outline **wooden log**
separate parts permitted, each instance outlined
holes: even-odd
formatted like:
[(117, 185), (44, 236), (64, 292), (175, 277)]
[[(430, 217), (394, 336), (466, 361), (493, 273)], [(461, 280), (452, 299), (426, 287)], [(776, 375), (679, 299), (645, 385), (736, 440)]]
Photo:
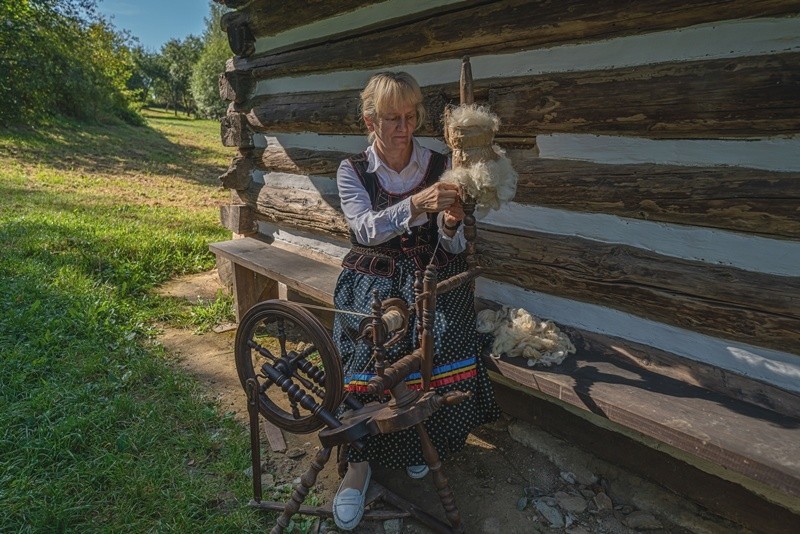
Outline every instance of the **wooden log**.
[(247, 112), (247, 121), (255, 132), (313, 132), (320, 134), (361, 134), (365, 130), (359, 111), (359, 92), (355, 90), (318, 93), (310, 92), (258, 96), (235, 108)]
[[(797, 208), (800, 204), (800, 173), (771, 171), (732, 167), (701, 167), (647, 164), (617, 165), (539, 158), (533, 150), (509, 149), (507, 153), (519, 175), (518, 187), (514, 201), (522, 204), (593, 213), (603, 213), (628, 218), (714, 228), (782, 238), (800, 238), (800, 219)], [(323, 151), (301, 148), (272, 146), (252, 151), (256, 167), (261, 170), (294, 174), (334, 177), (341, 161), (351, 155), (345, 152)]]
[(334, 177), (342, 160), (352, 155), (346, 152), (330, 151), (319, 151), (305, 148), (270, 146), (264, 149), (257, 149), (252, 152), (257, 168), (267, 171), (281, 172), (302, 175), (327, 176)]
[(250, 148), (254, 147), (253, 137), (253, 133), (249, 126), (246, 114), (234, 112), (230, 112), (220, 120), (221, 130), (221, 139), (223, 146), (229, 147)]
[[(505, 137), (529, 137), (538, 133), (586, 133), (616, 135), (633, 135), (652, 138), (703, 138), (793, 135), (800, 127), (800, 53), (649, 65), (598, 71), (559, 73), (475, 81), (475, 100), (489, 105), (502, 121)], [(358, 90), (292, 93), (257, 96), (236, 109), (251, 109), (247, 119), (255, 131), (280, 132), (312, 132), (330, 134), (354, 134), (363, 132), (358, 106)], [(458, 102), (458, 83), (427, 86), (423, 91), (432, 122), (421, 126), (417, 135), (441, 135), (441, 118), (445, 104)]]
[(268, 184), (252, 183), (247, 189), (238, 191), (234, 194), (241, 202), (252, 206), (258, 219), (279, 224), (283, 227), (291, 227), (326, 233), (332, 235), (340, 237), (348, 235), (348, 228), (340, 207), (338, 195), (332, 194), (321, 195), (316, 191), (312, 191), (300, 188), (284, 187), (276, 187)]
[(250, 96), (255, 84), (254, 80), (248, 71), (243, 71), (231, 70), (220, 74), (218, 83), (220, 96), (223, 100), (241, 103), (247, 100)]
[[(723, 20), (791, 14), (796, 14), (800, 8), (800, 2), (773, 0), (737, 0), (726, 2), (707, 0), (690, 3), (674, 0), (651, 0), (643, 2), (572, 0), (562, 2), (513, 0), (501, 2), (464, 2), (406, 16), (402, 20), (392, 19), (371, 27), (354, 30), (345, 35), (328, 36), (299, 42), (259, 57), (236, 62), (236, 69), (254, 69), (254, 76), (260, 79), (305, 73), (376, 68), (381, 66), (421, 63), (470, 55), (481, 55), (507, 53), (544, 46), (659, 31)], [(256, 35), (269, 34), (271, 28), (258, 26), (254, 21), (251, 25)]]
[[(247, 17), (247, 21), (253, 32), (258, 37), (273, 35), (284, 31), (338, 15), (366, 6), (377, 3), (384, 0), (286, 0), (279, 2), (272, 0), (253, 0), (239, 10), (240, 14)], [(229, 1), (239, 5), (229, 7), (239, 7), (246, 2), (239, 0), (224, 0), (227, 6)]]
[(253, 211), (250, 206), (241, 204), (233, 204), (220, 206), (220, 219), (223, 227), (236, 234), (245, 235), (251, 235), (257, 232), (257, 226)]
[(214, 0), (215, 2), (230, 8), (235, 9), (240, 8), (245, 6), (253, 0)]
[(230, 48), (237, 56), (244, 57), (252, 55), (255, 50), (255, 37), (250, 26), (250, 20), (247, 14), (235, 11), (223, 14), (220, 21), (221, 29), (227, 33), (228, 40)]
[(234, 158), (228, 170), (219, 178), (222, 186), (230, 189), (239, 190), (246, 189), (249, 185), (252, 179), (252, 172), (255, 168), (253, 158), (240, 155)]
[(477, 246), (486, 277), (532, 290), (609, 307), (661, 322), (718, 337), (800, 354), (800, 278), (764, 274), (660, 255), (630, 246), (603, 243), (576, 237), (512, 230), (483, 229), (479, 234)]
[(519, 176), (515, 202), (583, 212), (594, 212), (646, 220), (707, 227), (795, 239), (800, 238), (800, 172), (779, 172), (731, 167), (696, 167), (665, 165), (613, 165), (561, 160), (540, 159), (530, 151), (509, 150), (508, 154)]

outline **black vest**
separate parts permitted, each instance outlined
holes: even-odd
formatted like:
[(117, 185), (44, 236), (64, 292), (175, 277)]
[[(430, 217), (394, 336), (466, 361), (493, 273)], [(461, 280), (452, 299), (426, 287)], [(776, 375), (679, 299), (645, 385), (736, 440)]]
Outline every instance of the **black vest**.
[[(394, 274), (396, 259), (403, 255), (411, 257), (415, 262), (418, 269), (423, 270), (431, 258), (432, 253), (436, 248), (436, 256), (432, 262), (438, 267), (448, 264), (455, 256), (437, 247), (439, 232), (435, 213), (431, 213), (423, 225), (412, 227), (409, 231), (378, 245), (368, 246), (358, 243), (354, 232), (350, 230), (351, 251), (345, 256), (342, 267), (375, 276), (390, 277)], [(447, 157), (436, 152), (432, 152), (430, 161), (423, 178), (417, 187), (401, 195), (394, 195), (384, 190), (380, 185), (378, 176), (374, 173), (367, 173), (368, 158), (365, 152), (348, 159), (369, 196), (373, 210), (378, 211), (385, 209), (426, 188), (438, 181), (446, 168)]]

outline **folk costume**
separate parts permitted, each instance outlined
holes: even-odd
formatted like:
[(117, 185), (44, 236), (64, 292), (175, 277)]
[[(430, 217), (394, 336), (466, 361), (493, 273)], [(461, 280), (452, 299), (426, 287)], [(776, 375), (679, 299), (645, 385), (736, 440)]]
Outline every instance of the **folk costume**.
[[(402, 298), (413, 311), (415, 271), (423, 270), (432, 259), (437, 268), (439, 281), (466, 270), (467, 266), (462, 254), (466, 244), (461, 226), (452, 238), (441, 232), (442, 214), (423, 213), (411, 221), (410, 197), (438, 181), (448, 165), (447, 157), (422, 147), (412, 138), (413, 148), (409, 164), (399, 174), (383, 163), (373, 145), (363, 153), (343, 161), (336, 176), (342, 208), (350, 228), (351, 250), (345, 257), (334, 295), (336, 309), (370, 313), (374, 289), (382, 300), (393, 297)], [(472, 391), (472, 397), (458, 405), (442, 407), (424, 423), (442, 460), (462, 449), (471, 430), (500, 416), (486, 371), (479, 357), (478, 339), (475, 328), (474, 298), (470, 285), (466, 284), (437, 297), (436, 320), (434, 327), (435, 355), (431, 385), (441, 394), (453, 390)], [(365, 403), (378, 400), (365, 394), (367, 382), (375, 373), (370, 346), (356, 340), (361, 317), (338, 313), (336, 317), (333, 335), (342, 357), (345, 379), (345, 388)], [(386, 467), (399, 469), (424, 464), (418, 433), (412, 429), (370, 437), (364, 452), (350, 451), (349, 462), (374, 461)], [(405, 338), (387, 350), (388, 362), (393, 362), (417, 348), (416, 319), (414, 315)], [(421, 388), (421, 376), (415, 372), (405, 382), (412, 388)]]

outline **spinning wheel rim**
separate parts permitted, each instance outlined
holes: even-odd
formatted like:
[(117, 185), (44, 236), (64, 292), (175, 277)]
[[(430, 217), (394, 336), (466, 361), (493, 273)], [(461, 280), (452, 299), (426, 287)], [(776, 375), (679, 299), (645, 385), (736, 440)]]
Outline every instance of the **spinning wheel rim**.
[[(316, 317), (307, 310), (291, 302), (279, 300), (268, 300), (255, 305), (244, 315), (236, 332), (235, 347), (235, 363), (242, 387), (247, 391), (247, 379), (254, 378), (262, 384), (266, 381), (254, 362), (253, 358), (255, 350), (250, 344), (259, 326), (270, 324), (278, 319), (288, 320), (303, 332), (303, 341), (310, 341), (318, 353), (324, 368), (324, 385), (318, 385), (319, 389), (324, 389), (324, 395), (317, 401), (322, 409), (334, 414), (341, 403), (343, 395), (343, 377), (340, 357), (329, 333)], [(264, 390), (258, 396), (258, 408), (261, 415), (277, 426), (293, 433), (305, 434), (320, 430), (325, 424), (322, 419), (309, 412), (299, 418), (279, 407)], [(274, 382), (270, 387), (279, 394), (288, 397)], [(288, 377), (301, 389), (308, 393), (308, 389), (292, 377)]]

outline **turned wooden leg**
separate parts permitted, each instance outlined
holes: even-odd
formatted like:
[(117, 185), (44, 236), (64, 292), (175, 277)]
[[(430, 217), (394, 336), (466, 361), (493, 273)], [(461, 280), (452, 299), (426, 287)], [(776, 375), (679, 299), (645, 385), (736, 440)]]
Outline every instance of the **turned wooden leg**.
[(462, 533), (465, 531), (460, 517), (460, 513), (455, 503), (454, 496), (447, 479), (443, 471), (439, 455), (432, 443), (423, 423), (419, 423), (415, 425), (420, 438), (423, 456), (432, 473), (433, 482), (445, 511), (445, 515), (452, 526), (454, 532)]
[(298, 511), (309, 491), (315, 484), (319, 473), (324, 467), (330, 457), (332, 448), (327, 447), (320, 450), (315, 457), (310, 467), (302, 476), (299, 484), (295, 486), (291, 499), (285, 506), (282, 514), (278, 519), (276, 524), (271, 531), (271, 534), (281, 534), (289, 525), (291, 517)]

